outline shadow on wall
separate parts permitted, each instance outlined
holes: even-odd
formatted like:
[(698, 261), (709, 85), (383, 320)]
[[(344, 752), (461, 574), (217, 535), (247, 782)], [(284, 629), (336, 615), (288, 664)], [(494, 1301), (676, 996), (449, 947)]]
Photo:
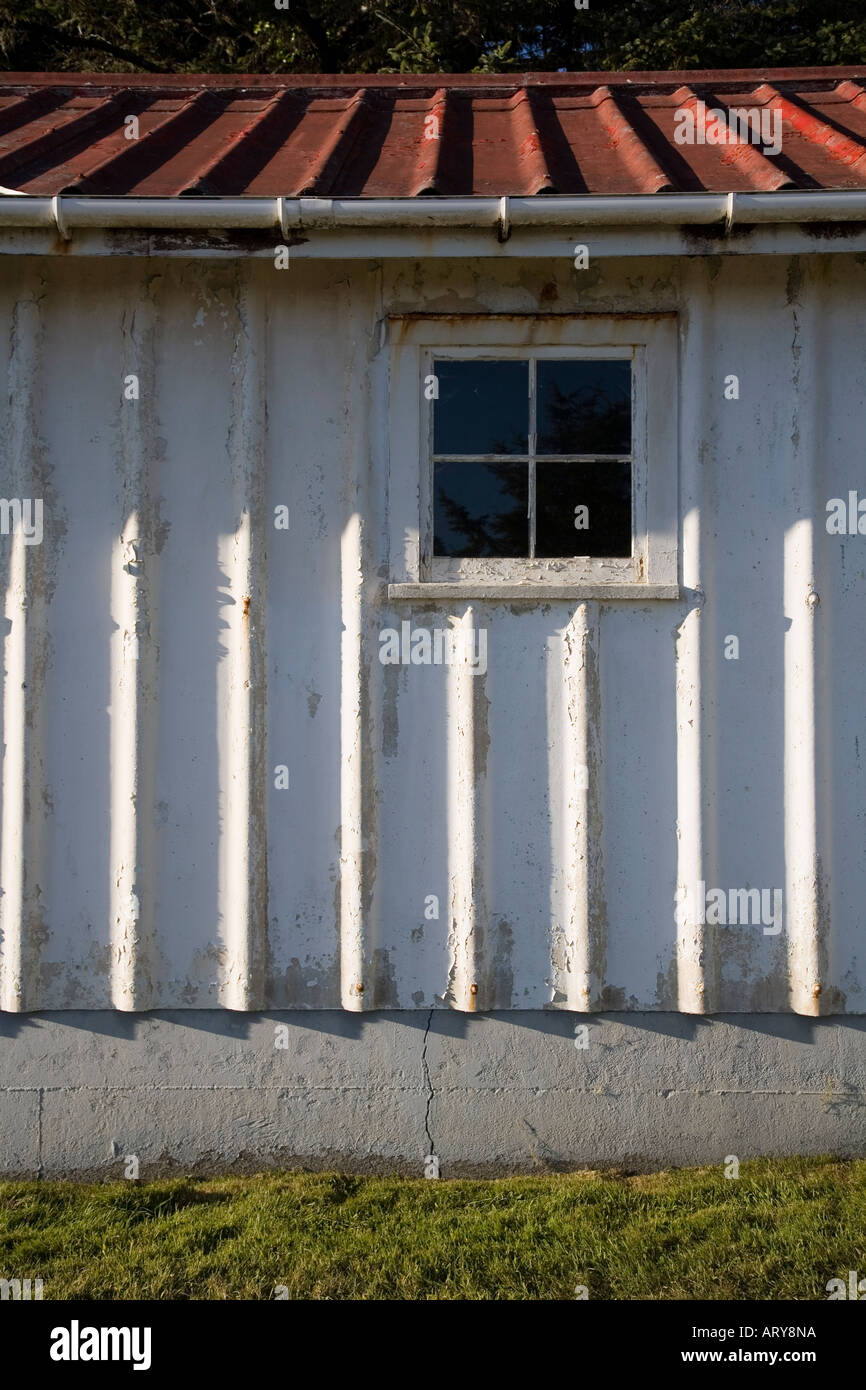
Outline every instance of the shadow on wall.
[(616, 1027), (620, 1033), (643, 1032), (674, 1040), (690, 1042), (720, 1026), (777, 1039), (801, 1043), (814, 1043), (820, 1030), (841, 1027), (866, 1034), (866, 1015), (841, 1015), (812, 1017), (790, 1014), (735, 1014), (690, 1016), (672, 1012), (570, 1013), (562, 1011), (500, 1011), (470, 1015), (449, 1009), (386, 1011), (352, 1014), (339, 1009), (314, 1012), (292, 1010), (255, 1013), (197, 1009), (185, 1011), (159, 1010), (136, 1014), (107, 1011), (42, 1012), (24, 1015), (0, 1012), (0, 1038), (16, 1038), (48, 1028), (71, 1028), (109, 1038), (144, 1043), (153, 1024), (167, 1024), (220, 1039), (254, 1041), (261, 1030), (283, 1025), (298, 1038), (315, 1033), (357, 1042), (389, 1026), (468, 1042), (492, 1023), (553, 1038), (572, 1039), (576, 1026), (583, 1023), (591, 1029)]

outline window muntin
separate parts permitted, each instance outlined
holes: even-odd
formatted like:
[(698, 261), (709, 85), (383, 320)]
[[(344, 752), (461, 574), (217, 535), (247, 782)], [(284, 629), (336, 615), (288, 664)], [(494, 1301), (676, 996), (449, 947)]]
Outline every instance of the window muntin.
[(633, 393), (631, 356), (498, 356), (485, 357), (455, 358), (435, 355), (432, 365), (436, 388), (432, 398), (433, 556), (447, 560), (486, 559), (530, 560), (590, 557), (627, 558), (632, 555), (633, 519), (632, 419)]

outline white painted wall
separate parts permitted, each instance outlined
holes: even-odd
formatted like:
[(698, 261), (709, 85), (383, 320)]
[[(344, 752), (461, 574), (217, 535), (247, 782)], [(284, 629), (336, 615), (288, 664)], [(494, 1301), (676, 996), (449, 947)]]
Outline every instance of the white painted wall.
[[(581, 1009), (831, 1013), (866, 1012), (863, 710), (866, 705), (866, 536), (828, 536), (825, 503), (861, 486), (866, 390), (861, 328), (866, 269), (852, 254), (610, 261), (579, 276), (570, 261), (297, 263), (280, 273), (266, 260), (2, 257), (0, 299), (7, 329), (0, 355), (0, 496), (44, 498), (44, 544), (0, 535), (4, 611), (0, 844), (0, 1009), (341, 1008)], [(465, 616), (465, 603), (388, 601), (388, 362), (383, 319), (427, 308), (440, 312), (676, 312), (679, 317), (681, 600), (524, 603), (472, 601), (472, 621), (488, 628), (488, 676), (468, 679), (443, 667), (382, 668), (377, 634), (406, 618), (431, 628)], [(697, 879), (715, 887), (784, 889), (783, 931), (766, 936), (760, 926), (700, 928), (693, 909)], [(569, 700), (588, 703), (595, 781), (583, 826), (570, 777)], [(594, 662), (591, 676), (565, 654), (575, 640)], [(139, 402), (122, 400), (126, 374), (139, 375)], [(290, 531), (273, 529), (274, 507), (290, 506)], [(740, 401), (723, 399), (727, 374), (740, 376)], [(739, 661), (723, 659), (725, 635), (740, 637)], [(590, 921), (591, 940), (569, 938), (569, 923)], [(440, 920), (424, 920), (428, 894), (439, 895)], [(273, 787), (278, 764), (289, 766), (289, 790)], [(577, 899), (602, 883), (591, 913)]]

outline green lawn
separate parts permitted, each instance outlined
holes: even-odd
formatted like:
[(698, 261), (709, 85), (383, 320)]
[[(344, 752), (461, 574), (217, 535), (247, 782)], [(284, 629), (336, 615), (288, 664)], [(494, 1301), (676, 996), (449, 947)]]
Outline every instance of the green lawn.
[(0, 1182), (0, 1278), (43, 1278), (45, 1298), (268, 1299), (283, 1284), (292, 1299), (574, 1299), (576, 1285), (586, 1285), (590, 1299), (826, 1299), (826, 1281), (854, 1269), (866, 1276), (866, 1161), (795, 1159), (743, 1163), (739, 1180), (725, 1180), (721, 1166), (640, 1176), (592, 1173), (494, 1180), (437, 1181), (303, 1173), (131, 1183)]

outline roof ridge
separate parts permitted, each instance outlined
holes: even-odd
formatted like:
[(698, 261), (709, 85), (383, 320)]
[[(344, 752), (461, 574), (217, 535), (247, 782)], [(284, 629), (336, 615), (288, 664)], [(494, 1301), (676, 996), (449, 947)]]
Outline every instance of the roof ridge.
[(0, 87), (17, 85), (66, 87), (79, 85), (193, 87), (197, 85), (237, 87), (283, 86), (390, 87), (405, 88), (448, 85), (468, 87), (538, 85), (658, 85), (688, 82), (755, 80), (810, 82), (866, 77), (866, 64), (833, 66), (702, 69), (557, 71), (544, 70), (496, 73), (439, 73), (403, 74), (369, 73), (205, 73), (27, 72), (0, 72)]

